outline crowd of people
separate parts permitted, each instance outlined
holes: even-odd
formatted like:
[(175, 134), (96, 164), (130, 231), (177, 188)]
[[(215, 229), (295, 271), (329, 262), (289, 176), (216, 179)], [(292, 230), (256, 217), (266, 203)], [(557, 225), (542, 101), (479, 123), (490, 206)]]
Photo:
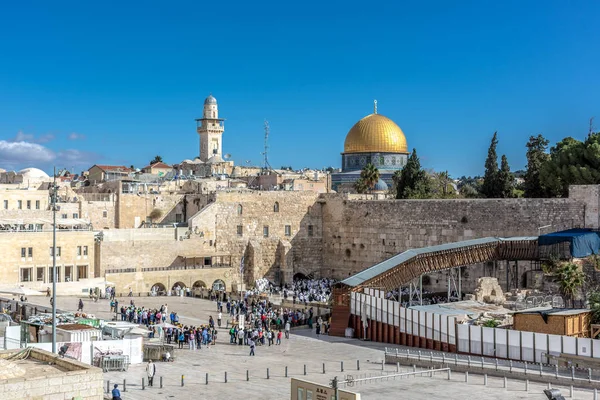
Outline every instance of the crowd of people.
[(291, 297), (295, 303), (297, 301), (301, 303), (317, 302), (328, 303), (332, 293), (332, 287), (335, 282), (333, 279), (324, 278), (322, 279), (308, 279), (294, 280), (291, 285), (286, 285), (283, 290), (283, 295), (284, 299)]

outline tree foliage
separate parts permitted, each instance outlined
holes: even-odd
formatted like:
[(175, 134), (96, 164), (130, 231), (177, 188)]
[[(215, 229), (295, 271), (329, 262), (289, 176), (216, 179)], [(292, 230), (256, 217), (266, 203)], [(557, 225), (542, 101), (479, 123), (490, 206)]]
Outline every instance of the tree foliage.
[(396, 199), (423, 199), (431, 197), (431, 186), (430, 179), (426, 172), (421, 167), (420, 161), (415, 148), (412, 153), (408, 158), (407, 163), (401, 171), (397, 171), (394, 175), (393, 178), (396, 188)]
[(481, 193), (488, 198), (495, 198), (500, 197), (500, 192), (497, 183), (499, 171), (498, 167), (496, 150), (498, 142), (497, 137), (497, 132), (494, 132), (488, 151), (488, 153), (485, 164), (485, 169), (484, 178), (481, 190)]
[(502, 154), (501, 161), (501, 167), (497, 177), (497, 185), (500, 192), (500, 197), (504, 198), (508, 198), (513, 197), (514, 183), (514, 177), (510, 170), (510, 167), (506, 156)]
[(542, 167), (550, 158), (550, 156), (547, 152), (549, 141), (540, 134), (536, 136), (531, 136), (527, 144), (526, 143), (527, 151), (526, 155), (527, 159), (527, 166), (524, 178), (524, 196), (530, 198), (538, 198), (545, 197), (546, 192), (540, 178), (540, 174)]
[(540, 173), (540, 183), (544, 187), (546, 196), (551, 197), (563, 197), (568, 195), (568, 185), (600, 184), (600, 132), (589, 134), (584, 142), (579, 141), (571, 137), (565, 138), (550, 149), (550, 159), (541, 166)]
[(159, 219), (163, 214), (162, 210), (158, 209), (159, 208), (154, 208), (150, 213), (148, 216), (153, 222), (155, 219)]
[(429, 177), (430, 179), (431, 193), (434, 198), (453, 198), (457, 197), (456, 195), (455, 188), (453, 184), (454, 183), (447, 170), (442, 172), (435, 172), (431, 173)]
[(160, 155), (157, 155), (150, 161), (149, 165), (152, 165), (156, 163), (163, 162), (163, 160), (161, 156)]
[(594, 324), (600, 324), (600, 291), (594, 291), (589, 294), (588, 298), (589, 306), (592, 312), (592, 321), (590, 321)]
[(572, 301), (575, 295), (583, 285), (585, 281), (585, 275), (581, 268), (576, 263), (566, 262), (557, 266), (555, 273), (555, 280), (559, 285), (561, 292), (565, 297), (568, 300)]
[(368, 188), (369, 192), (373, 189), (379, 180), (380, 175), (379, 171), (373, 164), (369, 163), (362, 169), (360, 177)]
[(358, 194), (363, 194), (367, 193), (369, 189), (365, 182), (362, 178), (359, 178), (354, 184), (354, 188)]

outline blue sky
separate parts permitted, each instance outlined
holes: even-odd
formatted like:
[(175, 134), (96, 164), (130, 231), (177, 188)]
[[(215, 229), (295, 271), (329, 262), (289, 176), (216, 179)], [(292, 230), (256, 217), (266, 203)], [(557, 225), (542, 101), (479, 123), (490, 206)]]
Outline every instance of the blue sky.
[(513, 170), (525, 167), (525, 144), (530, 135), (542, 133), (554, 143), (566, 136), (585, 138), (590, 117), (599, 116), (596, 125), (600, 129), (600, 62), (598, 21), (600, 1), (533, 1), (313, 2), (246, 2), (222, 1), (156, 2), (40, 2), (21, 1), (2, 4), (0, 19), (0, 167), (8, 169), (36, 166), (48, 170), (54, 165), (82, 170), (96, 163), (144, 166), (157, 153), (171, 164), (198, 155), (198, 141), (194, 119), (201, 116), (203, 100), (211, 91), (219, 102), (221, 116), (227, 119), (223, 147), (237, 163), (261, 163), (264, 118), (271, 122), (270, 159), (272, 166), (314, 167), (339, 166), (345, 135), (355, 122), (372, 111), (374, 98), (378, 100), (380, 113), (393, 119), (405, 131), (410, 149), (416, 148), (426, 168), (449, 171), (453, 176), (481, 174), (492, 133), (499, 131), (499, 154), (506, 154)]

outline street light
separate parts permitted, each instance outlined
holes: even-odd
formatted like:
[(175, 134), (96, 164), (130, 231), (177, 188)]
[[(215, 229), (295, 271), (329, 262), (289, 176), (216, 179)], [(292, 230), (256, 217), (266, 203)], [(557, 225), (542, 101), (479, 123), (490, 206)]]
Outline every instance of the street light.
[(54, 166), (54, 175), (51, 192), (51, 200), (53, 215), (53, 244), (52, 259), (53, 263), (52, 272), (52, 352), (56, 354), (56, 325), (57, 327), (56, 318), (56, 282), (57, 278), (56, 263), (56, 213), (57, 209), (56, 204), (57, 196), (56, 173), (56, 169)]

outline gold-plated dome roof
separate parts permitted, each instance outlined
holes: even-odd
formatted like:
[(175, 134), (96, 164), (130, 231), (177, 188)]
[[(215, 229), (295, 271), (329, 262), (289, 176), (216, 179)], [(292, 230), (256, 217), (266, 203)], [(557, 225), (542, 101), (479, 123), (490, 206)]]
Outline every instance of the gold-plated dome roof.
[(390, 119), (380, 114), (370, 114), (360, 120), (351, 128), (346, 137), (344, 147), (344, 153), (382, 152), (395, 153), (409, 153), (405, 136), (399, 126)]

